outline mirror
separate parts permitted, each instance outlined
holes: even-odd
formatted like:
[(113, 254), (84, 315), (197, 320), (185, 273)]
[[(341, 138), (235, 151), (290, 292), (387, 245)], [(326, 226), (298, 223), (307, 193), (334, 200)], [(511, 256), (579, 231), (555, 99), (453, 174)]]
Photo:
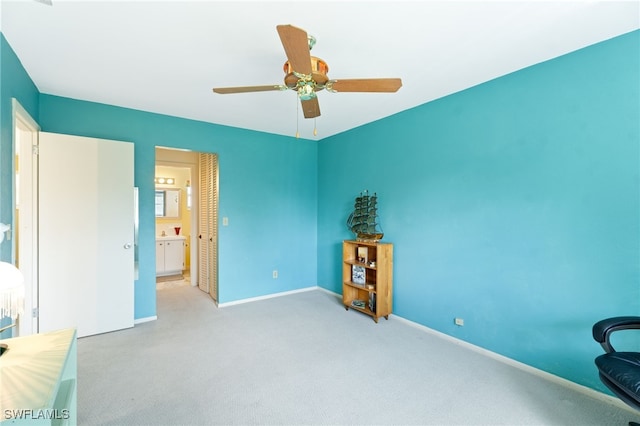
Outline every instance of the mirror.
[(166, 190), (155, 190), (155, 217), (177, 218), (180, 217), (180, 189), (168, 189)]

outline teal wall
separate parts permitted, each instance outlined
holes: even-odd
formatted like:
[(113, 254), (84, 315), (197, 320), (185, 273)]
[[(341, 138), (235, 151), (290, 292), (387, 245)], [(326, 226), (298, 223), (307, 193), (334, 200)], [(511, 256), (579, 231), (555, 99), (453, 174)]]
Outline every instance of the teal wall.
[[(134, 142), (135, 146), (135, 184), (139, 189), (140, 217), (139, 267), (140, 277), (135, 286), (135, 318), (144, 318), (156, 315), (155, 294), (155, 220), (154, 197), (155, 146), (187, 149), (218, 154), (219, 168), (219, 217), (229, 217), (229, 227), (219, 227), (219, 299), (221, 303), (313, 286), (316, 282), (317, 146), (315, 142), (223, 126), (43, 94), (40, 98), (40, 124), (43, 131)], [(279, 270), (278, 280), (271, 277), (273, 269)]]
[[(378, 192), (384, 240), (394, 243), (394, 314), (584, 385), (602, 389), (592, 359), (602, 351), (591, 337), (591, 325), (601, 318), (619, 315), (640, 315), (640, 96), (639, 31), (635, 31), (338, 135), (319, 142), (318, 284), (341, 294), (341, 240), (354, 237), (344, 226), (355, 196), (363, 189)], [(464, 328), (453, 325), (454, 316), (465, 319)]]
[[(26, 72), (15, 53), (6, 40), (4, 35), (0, 32), (0, 223), (12, 224), (13, 216), (13, 149), (12, 98), (18, 99), (27, 112), (37, 121), (38, 115), (39, 93), (35, 85)], [(0, 261), (11, 261), (11, 249), (12, 243), (5, 240), (0, 246)]]
[[(24, 100), (23, 106), (33, 117), (37, 117), (38, 97), (38, 91), (17, 57), (5, 39), (4, 35), (0, 32), (0, 223), (11, 224), (13, 220), (13, 172), (14, 168), (13, 157), (12, 98), (19, 98)], [(12, 241), (5, 240), (0, 245), (0, 261), (12, 262)], [(0, 318), (0, 328), (9, 325), (13, 322), (8, 317)], [(0, 339), (12, 337), (13, 328), (0, 333)]]
[[(2, 33), (0, 33), (0, 223), (13, 224), (13, 172), (14, 168), (13, 151), (12, 98), (21, 99), (22, 105), (33, 118), (37, 119), (38, 99), (39, 94), (35, 85), (26, 72), (15, 53), (11, 48)], [(0, 245), (0, 261), (12, 262), (12, 249), (13, 241), (5, 240)], [(11, 318), (0, 318), (0, 328), (12, 324)], [(13, 329), (0, 333), (0, 339), (12, 337)]]
[[(395, 243), (394, 314), (592, 388), (602, 390), (592, 359), (602, 351), (589, 335), (592, 323), (604, 317), (640, 313), (640, 114), (639, 65), (640, 32), (636, 31), (335, 136), (318, 143), (48, 95), (39, 93), (2, 37), (0, 112), (0, 221), (11, 221), (11, 132), (10, 97), (15, 96), (46, 131), (130, 141), (135, 144), (135, 181), (140, 190), (140, 278), (136, 283), (136, 319), (155, 315), (153, 182), (155, 145), (218, 153), (220, 164), (220, 217), (230, 217), (230, 226), (220, 228), (220, 298), (223, 303), (317, 284), (340, 294), (341, 241), (352, 237), (344, 225), (354, 198), (363, 188), (379, 193), (384, 240)], [(453, 326), (453, 317), (465, 318), (465, 327)], [(279, 269), (279, 280), (271, 279), (271, 270)], [(5, 243), (1, 259), (10, 259)], [(362, 158), (362, 169), (355, 167), (357, 158)]]
[[(139, 188), (140, 212), (140, 273), (135, 285), (135, 319), (156, 316), (155, 271), (155, 225), (154, 200), (155, 146), (162, 146), (217, 153), (219, 161), (219, 216), (229, 218), (229, 226), (219, 228), (219, 299), (221, 303), (314, 286), (316, 282), (317, 227), (317, 143), (310, 141), (234, 128), (44, 94), (40, 94), (4, 37), (2, 36), (0, 87), (0, 152), (1, 170), (0, 221), (13, 224), (12, 203), (13, 192), (12, 119), (11, 98), (15, 97), (39, 124), (43, 131), (134, 142), (135, 146), (135, 183)], [(11, 244), (3, 243), (1, 260), (11, 261)], [(273, 269), (279, 270), (278, 280), (271, 277)]]

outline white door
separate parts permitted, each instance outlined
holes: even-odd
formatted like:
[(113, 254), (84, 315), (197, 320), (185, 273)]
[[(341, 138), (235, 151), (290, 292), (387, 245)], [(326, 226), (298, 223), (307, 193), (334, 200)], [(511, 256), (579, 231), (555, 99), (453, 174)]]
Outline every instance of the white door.
[(207, 292), (216, 303), (218, 302), (218, 254), (217, 250), (218, 242), (218, 160), (216, 154), (204, 153), (199, 153), (199, 204), (199, 238), (198, 242), (199, 256), (199, 276), (198, 285), (201, 290)]
[(39, 144), (39, 333), (75, 326), (80, 337), (133, 327), (134, 315), (134, 226), (133, 143), (123, 142), (40, 132)]
[(208, 216), (210, 221), (209, 256), (209, 294), (217, 304), (219, 299), (218, 278), (218, 158), (216, 154), (209, 154), (211, 158), (210, 162), (211, 168), (209, 172), (210, 176), (210, 182), (208, 191), (210, 192), (210, 199)]
[(209, 215), (211, 211), (210, 207), (211, 199), (211, 165), (212, 155), (204, 153), (199, 153), (199, 215), (198, 238), (199, 267), (198, 274), (198, 285), (201, 290), (208, 293), (210, 291), (209, 284), (210, 254), (211, 247), (209, 243), (211, 223), (211, 219)]

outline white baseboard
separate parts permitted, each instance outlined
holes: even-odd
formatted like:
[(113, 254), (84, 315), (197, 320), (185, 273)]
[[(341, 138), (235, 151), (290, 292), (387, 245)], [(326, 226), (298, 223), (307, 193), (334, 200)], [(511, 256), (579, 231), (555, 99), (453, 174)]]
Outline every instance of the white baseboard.
[(143, 323), (157, 320), (157, 316), (152, 316), (143, 318), (135, 319), (134, 321), (134, 325)]
[(637, 411), (627, 405), (619, 399), (596, 390), (561, 377), (548, 372), (491, 351), (425, 326), (394, 314), (390, 319), (393, 318), (455, 344), (466, 348), (506, 364), (537, 376), (599, 400), (613, 405), (637, 415)]
[(334, 296), (338, 298), (342, 299), (342, 295), (334, 292), (330, 290), (326, 289), (322, 287), (317, 287), (317, 289)]
[[(389, 319), (396, 319), (411, 326), (460, 346), (467, 348), (483, 355), (542, 378), (548, 380), (604, 402), (611, 404), (637, 415), (637, 411), (633, 409), (619, 399), (586, 386), (581, 385), (577, 383), (523, 363), (462, 340), (425, 326), (397, 315), (393, 314)], [(342, 295), (318, 286), (318, 289), (342, 299)]]
[[(619, 399), (596, 390), (523, 363), (454, 337), (394, 314), (392, 314), (389, 319), (396, 319), (409, 325), (448, 341), (494, 359), (498, 361), (548, 380), (576, 391), (626, 410), (634, 414), (638, 413)], [(220, 304), (219, 307), (229, 306), (293, 294), (315, 290), (319, 290), (341, 299), (342, 295), (322, 287), (318, 286), (314, 286), (306, 288), (251, 298)]]
[(228, 302), (218, 304), (218, 307), (226, 307), (246, 303), (262, 300), (278, 297), (289, 295), (297, 293), (306, 292), (316, 290), (320, 287), (314, 286), (310, 287), (294, 290), (283, 292), (275, 293), (267, 295), (250, 298), (244, 299)]

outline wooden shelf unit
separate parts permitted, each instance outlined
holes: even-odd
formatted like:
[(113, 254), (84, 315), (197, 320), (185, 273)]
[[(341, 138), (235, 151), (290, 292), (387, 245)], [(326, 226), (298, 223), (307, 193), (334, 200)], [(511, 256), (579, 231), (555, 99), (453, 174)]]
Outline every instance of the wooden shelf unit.
[[(377, 324), (379, 317), (387, 319), (392, 312), (393, 268), (393, 244), (345, 240), (343, 244), (343, 272), (342, 277), (343, 283), (342, 287), (343, 303), (346, 310), (353, 309), (371, 316)], [(353, 266), (364, 268), (365, 284), (353, 283)], [(361, 300), (365, 302), (364, 308), (352, 305), (353, 300)], [(359, 258), (359, 251), (366, 256), (366, 262), (362, 262)], [(375, 299), (373, 310), (371, 304), (371, 296)], [(375, 264), (371, 265), (372, 260)]]

